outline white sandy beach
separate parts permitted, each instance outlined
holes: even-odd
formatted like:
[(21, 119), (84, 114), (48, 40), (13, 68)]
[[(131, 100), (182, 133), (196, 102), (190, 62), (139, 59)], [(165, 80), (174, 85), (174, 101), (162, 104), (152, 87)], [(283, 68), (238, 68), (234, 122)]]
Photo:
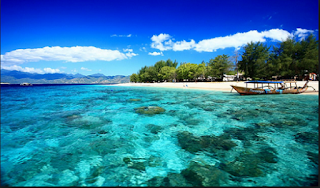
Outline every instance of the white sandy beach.
[[(172, 82), (152, 83), (128, 83), (118, 84), (116, 85), (123, 86), (133, 86), (154, 87), (160, 87), (175, 88), (196, 89), (212, 90), (230, 92), (232, 88), (231, 87), (230, 85), (242, 86), (246, 86), (245, 82), (244, 81), (240, 81), (238, 82)], [(319, 93), (319, 82), (317, 81), (309, 81), (308, 86), (311, 86), (316, 89), (316, 93), (312, 88), (308, 88), (308, 90), (301, 94), (313, 94), (318, 95)], [(297, 81), (297, 85), (301, 87), (305, 84), (306, 81)], [(234, 90), (232, 90), (232, 92), (237, 92)], [(250, 86), (248, 85), (248, 87), (252, 87)]]

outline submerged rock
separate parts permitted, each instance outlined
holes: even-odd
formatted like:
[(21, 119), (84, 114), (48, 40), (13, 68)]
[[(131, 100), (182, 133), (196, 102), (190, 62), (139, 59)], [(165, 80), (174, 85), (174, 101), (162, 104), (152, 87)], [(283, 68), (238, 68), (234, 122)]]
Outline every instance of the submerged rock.
[(99, 133), (97, 134), (104, 134), (108, 133), (108, 131), (102, 130), (101, 130), (97, 132)]
[(125, 157), (124, 156), (123, 161), (127, 166), (129, 168), (135, 169), (141, 171), (145, 171), (145, 167), (147, 166), (147, 161), (145, 159), (135, 158), (129, 157)]
[(128, 168), (135, 169), (141, 171), (145, 171), (145, 169), (147, 166), (151, 167), (162, 166), (163, 164), (163, 163), (160, 157), (157, 157), (152, 155), (148, 158), (140, 158), (128, 157), (124, 157), (122, 160), (126, 165)]
[(156, 134), (162, 130), (164, 129), (161, 127), (162, 126), (152, 124), (148, 124), (147, 126), (146, 124), (146, 128), (150, 130), (151, 133)]
[(148, 165), (148, 166), (152, 167), (161, 166), (163, 163), (160, 157), (155, 156), (151, 155), (147, 161)]
[(237, 144), (230, 140), (230, 137), (226, 137), (226, 135), (216, 136), (213, 135), (209, 136), (205, 136), (197, 137), (193, 135), (193, 134), (186, 131), (182, 131), (184, 132), (179, 132), (177, 136), (179, 144), (180, 144), (181, 148), (182, 148), (192, 153), (199, 152), (197, 151), (205, 150), (211, 152), (216, 152), (216, 150), (229, 150), (234, 147), (238, 145)]
[(291, 117), (290, 119), (280, 119), (273, 122), (272, 123), (275, 127), (282, 128), (287, 128), (299, 126), (306, 126), (307, 124), (307, 122), (303, 119), (295, 117)]
[(261, 127), (266, 127), (271, 126), (271, 127), (275, 125), (271, 123), (262, 122), (258, 122), (260, 123), (255, 123), (256, 126)]
[(183, 122), (186, 126), (191, 127), (189, 126), (194, 126), (199, 124), (203, 121), (202, 120), (194, 118), (193, 118), (189, 116), (190, 117), (185, 118)]
[(212, 151), (217, 150), (215, 149), (224, 150), (229, 150), (234, 147), (238, 145), (229, 139), (231, 138), (225, 137), (225, 135), (222, 135), (217, 137), (215, 136), (202, 136), (201, 139), (201, 145), (208, 148)]
[(170, 187), (190, 187), (193, 185), (188, 183), (187, 182), (187, 181), (182, 174), (174, 173), (170, 173), (167, 175), (168, 176), (164, 178), (162, 183), (161, 186)]
[(89, 146), (92, 150), (97, 152), (98, 154), (103, 155), (108, 154), (112, 153), (111, 154), (115, 153), (117, 148), (118, 148), (119, 144), (113, 141), (109, 140), (97, 140), (90, 143)]
[(262, 171), (262, 167), (264, 163), (276, 163), (277, 156), (274, 153), (274, 149), (270, 148), (269, 149), (265, 148), (265, 149), (261, 151), (258, 153), (252, 153), (244, 152), (239, 155), (235, 160), (227, 163), (226, 164), (222, 163), (220, 164), (220, 168), (225, 171), (235, 176), (242, 177), (260, 177), (265, 175), (266, 174)]
[(149, 100), (151, 101), (160, 101), (164, 99), (160, 97), (159, 97), (154, 97)]
[(223, 103), (223, 104), (231, 102), (228, 100), (224, 100), (216, 99), (212, 99), (210, 100), (214, 103)]
[(150, 143), (154, 141), (158, 140), (161, 138), (157, 135), (148, 135), (150, 136), (145, 136), (143, 139), (145, 142)]
[(130, 168), (131, 168), (141, 171), (145, 171), (145, 163), (143, 162), (138, 162), (136, 161), (132, 163), (132, 165), (127, 166)]
[(156, 176), (147, 181), (147, 185), (150, 187), (190, 187), (193, 185), (187, 182), (187, 181), (182, 174), (174, 173), (167, 173), (169, 174), (165, 177)]
[(157, 106), (144, 106), (142, 107), (136, 108), (134, 109), (136, 113), (142, 114), (151, 115), (159, 114), (165, 112), (165, 109), (162, 108)]
[(317, 144), (318, 146), (318, 133), (312, 132), (302, 132), (295, 135), (295, 140), (301, 143)]
[(81, 118), (81, 116), (77, 114), (72, 114), (74, 115), (70, 115), (66, 116), (66, 119), (70, 121), (76, 119)]
[(271, 149), (265, 149), (261, 151), (258, 154), (257, 152), (257, 157), (261, 159), (261, 160), (266, 162), (269, 163), (277, 163), (277, 156), (274, 154), (276, 153), (275, 150), (270, 148)]
[(61, 176), (58, 183), (59, 186), (76, 186), (78, 182), (79, 178), (80, 177), (78, 177), (73, 173), (75, 172), (68, 169), (67, 169), (65, 170), (61, 173)]
[(129, 99), (128, 101), (132, 102), (141, 101), (141, 99)]
[(187, 169), (183, 170), (181, 173), (188, 183), (192, 184), (192, 186), (196, 186), (215, 187), (220, 186), (227, 181), (228, 177), (228, 175), (227, 174), (216, 167), (211, 165), (206, 164), (202, 164), (194, 161), (191, 161), (191, 162)]
[(123, 163), (124, 162), (127, 164), (132, 161), (130, 157), (124, 157), (123, 159)]
[(242, 129), (236, 128), (231, 128), (224, 130), (224, 135), (227, 135), (233, 138), (235, 138), (242, 141), (245, 147), (251, 146), (253, 141), (262, 141), (266, 138), (260, 137), (259, 138), (258, 133), (262, 131), (263, 129), (258, 126), (256, 127), (247, 127)]
[(216, 106), (211, 104), (209, 105), (205, 105), (199, 104), (199, 107), (204, 110), (207, 111), (216, 111), (214, 110), (218, 107)]
[(268, 116), (272, 115), (272, 111), (261, 109), (256, 108), (254, 109), (246, 109), (242, 108), (244, 109), (229, 109), (225, 112), (221, 114), (218, 115), (218, 117), (225, 118), (225, 117), (229, 117), (236, 120), (241, 121), (250, 121), (259, 117), (263, 117), (264, 118)]
[(147, 181), (148, 188), (149, 187), (160, 187), (163, 183), (164, 177), (156, 176)]
[(199, 151), (203, 148), (200, 142), (201, 142), (200, 138), (198, 137), (193, 136), (193, 134), (189, 132), (185, 131), (181, 132), (179, 132), (177, 136), (179, 144), (180, 144), (181, 148), (186, 150), (192, 153), (198, 152)]
[(319, 153), (313, 153), (308, 151), (307, 153), (308, 159), (309, 159), (314, 163), (315, 163), (317, 166), (319, 161), (318, 154)]

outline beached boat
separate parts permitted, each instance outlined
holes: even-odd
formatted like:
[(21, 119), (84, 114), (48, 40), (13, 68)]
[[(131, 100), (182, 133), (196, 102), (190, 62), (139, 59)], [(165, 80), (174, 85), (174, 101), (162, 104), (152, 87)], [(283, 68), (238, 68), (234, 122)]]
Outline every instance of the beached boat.
[(32, 86), (32, 84), (30, 83), (21, 83), (20, 86)]
[[(297, 94), (302, 93), (306, 91), (308, 87), (307, 85), (309, 81), (310, 80), (308, 80), (303, 87), (298, 87), (296, 81), (249, 81), (245, 82), (247, 87), (243, 87), (231, 85), (231, 87), (237, 91), (240, 95), (247, 95), (268, 94)], [(247, 84), (253, 84), (253, 88), (249, 88), (248, 89)], [(293, 86), (291, 85), (294, 84)]]

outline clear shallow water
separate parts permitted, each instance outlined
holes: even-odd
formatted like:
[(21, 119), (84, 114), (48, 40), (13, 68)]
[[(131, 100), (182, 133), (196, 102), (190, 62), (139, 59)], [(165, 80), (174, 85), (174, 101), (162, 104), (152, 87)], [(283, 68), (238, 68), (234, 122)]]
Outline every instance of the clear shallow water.
[[(176, 89), (106, 86), (41, 86), (37, 87), (1, 87), (1, 184), (12, 186), (302, 186), (317, 185), (318, 176), (318, 95), (283, 95), (241, 96), (235, 93), (224, 93), (216, 91), (202, 91), (187, 89)], [(162, 113), (151, 115), (138, 113), (135, 108), (146, 107), (142, 109), (147, 111), (149, 106), (157, 106), (166, 110)], [(142, 99), (131, 102), (130, 99)]]

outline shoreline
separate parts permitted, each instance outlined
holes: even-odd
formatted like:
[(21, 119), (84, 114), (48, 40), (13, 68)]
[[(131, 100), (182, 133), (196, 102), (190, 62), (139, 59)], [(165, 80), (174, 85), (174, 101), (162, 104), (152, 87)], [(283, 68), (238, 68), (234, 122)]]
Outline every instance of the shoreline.
[[(232, 90), (231, 85), (240, 86), (241, 86), (245, 87), (246, 85), (244, 81), (238, 81), (240, 82), (233, 81), (235, 82), (171, 82), (151, 83), (128, 83), (114, 84), (118, 86), (119, 86), (150, 87), (156, 87), (161, 88), (159, 87), (168, 88), (195, 89), (204, 90), (223, 91), (233, 93), (238, 93), (234, 90)], [(308, 88), (306, 92), (300, 94), (305, 95), (319, 95), (319, 81), (309, 81), (308, 86), (311, 86), (316, 89), (316, 93), (312, 88)], [(297, 85), (298, 87), (302, 87), (305, 83), (307, 81), (297, 81)]]

